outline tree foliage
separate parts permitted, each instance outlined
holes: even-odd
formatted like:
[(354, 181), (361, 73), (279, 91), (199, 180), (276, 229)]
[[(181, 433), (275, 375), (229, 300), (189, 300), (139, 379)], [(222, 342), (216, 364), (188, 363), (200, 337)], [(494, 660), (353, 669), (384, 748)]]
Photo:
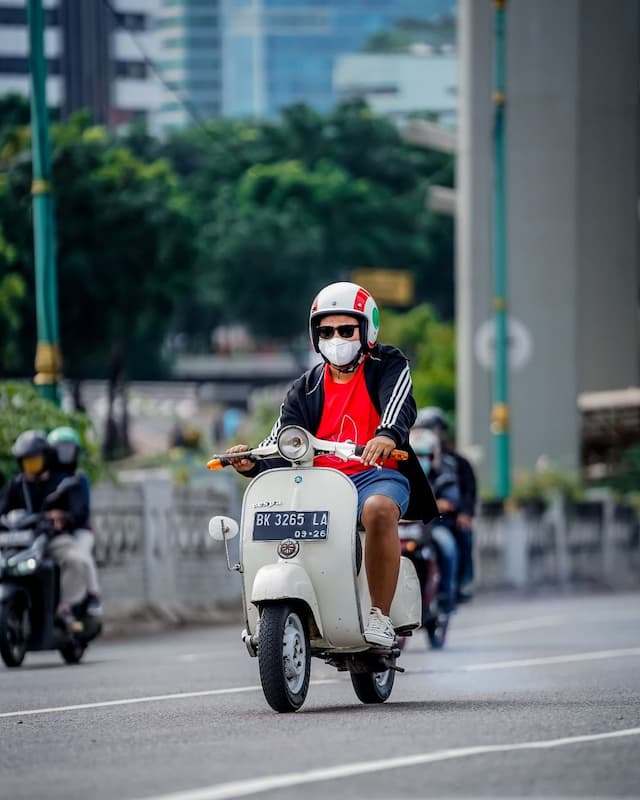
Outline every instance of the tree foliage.
[(354, 268), (369, 267), (408, 269), (414, 273), (418, 301), (431, 302), (445, 318), (451, 318), (453, 306), (452, 221), (425, 210), (426, 189), (430, 180), (450, 185), (454, 172), (451, 157), (403, 144), (393, 124), (372, 114), (366, 106), (356, 103), (322, 114), (300, 105), (287, 109), (278, 123), (219, 122), (172, 136), (164, 151), (193, 199), (193, 213), (199, 227), (198, 298), (216, 310), (218, 319), (247, 322), (258, 335), (284, 339), (304, 334), (308, 303), (317, 289), (331, 280), (348, 278)]
[(27, 383), (0, 382), (0, 486), (17, 472), (17, 464), (11, 453), (12, 445), (20, 433), (29, 429), (41, 430), (46, 433), (59, 426), (71, 426), (79, 433), (83, 446), (81, 464), (93, 481), (104, 472), (99, 457), (95, 434), (90, 419), (83, 413), (66, 413), (53, 404), (39, 396), (33, 386)]
[(381, 335), (383, 340), (392, 342), (401, 349), (410, 360), (415, 397), (418, 407), (427, 406), (439, 406), (453, 418), (455, 407), (455, 337), (453, 325), (440, 320), (437, 313), (427, 304), (421, 304), (404, 314), (388, 311), (383, 312), (381, 322)]
[[(178, 300), (190, 290), (189, 281), (193, 235), (187, 203), (167, 162), (159, 160), (147, 163), (137, 158), (128, 148), (112, 141), (104, 129), (92, 125), (86, 115), (77, 115), (53, 129), (53, 182), (55, 189), (60, 336), (66, 376), (76, 378), (106, 376), (114, 362), (123, 362), (140, 375), (157, 373), (160, 368), (159, 352)], [(29, 374), (35, 345), (35, 296), (30, 209), (31, 162), (28, 150), (22, 150), (5, 161), (0, 189), (0, 218), (15, 255), (14, 268), (28, 289), (22, 309), (20, 335), (21, 371)]]

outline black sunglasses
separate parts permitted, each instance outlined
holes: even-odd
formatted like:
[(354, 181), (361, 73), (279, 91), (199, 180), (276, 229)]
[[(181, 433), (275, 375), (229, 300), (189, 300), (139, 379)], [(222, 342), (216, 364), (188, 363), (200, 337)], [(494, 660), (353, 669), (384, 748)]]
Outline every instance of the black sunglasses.
[(336, 331), (341, 338), (348, 339), (352, 338), (356, 329), (358, 328), (358, 324), (344, 324), (333, 327), (327, 325), (317, 327), (319, 338), (326, 340), (332, 339)]

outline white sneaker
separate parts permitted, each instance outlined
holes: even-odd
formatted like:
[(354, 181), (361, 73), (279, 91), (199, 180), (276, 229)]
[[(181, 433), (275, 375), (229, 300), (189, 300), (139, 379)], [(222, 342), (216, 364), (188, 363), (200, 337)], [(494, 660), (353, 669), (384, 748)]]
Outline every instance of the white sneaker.
[(386, 647), (390, 647), (394, 644), (395, 638), (395, 633), (390, 618), (382, 614), (379, 608), (372, 606), (368, 621), (364, 631), (364, 638), (368, 643)]

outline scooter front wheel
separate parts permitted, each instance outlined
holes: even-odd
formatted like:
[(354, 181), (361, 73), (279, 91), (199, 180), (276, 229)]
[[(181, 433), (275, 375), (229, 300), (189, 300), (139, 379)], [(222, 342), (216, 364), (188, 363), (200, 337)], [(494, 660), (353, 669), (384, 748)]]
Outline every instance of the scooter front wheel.
[(18, 595), (14, 596), (0, 606), (0, 655), (5, 665), (11, 668), (21, 666), (26, 653), (29, 631), (28, 608), (23, 598)]
[(73, 638), (72, 640), (60, 647), (59, 651), (65, 663), (73, 665), (80, 662), (86, 649), (86, 644)]
[(389, 697), (394, 684), (395, 670), (390, 669), (383, 672), (371, 673), (360, 673), (352, 672), (351, 677), (352, 685), (359, 700), (366, 704), (384, 703)]
[(296, 711), (302, 706), (307, 694), (310, 677), (310, 665), (311, 657), (307, 622), (292, 605), (286, 604), (264, 606), (260, 619), (258, 641), (258, 658), (261, 683), (266, 700), (273, 709), (281, 713)]

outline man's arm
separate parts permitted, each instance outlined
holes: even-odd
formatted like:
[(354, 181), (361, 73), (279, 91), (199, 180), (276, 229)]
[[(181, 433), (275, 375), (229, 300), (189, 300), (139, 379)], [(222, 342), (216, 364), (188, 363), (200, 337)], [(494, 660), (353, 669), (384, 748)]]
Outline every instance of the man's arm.
[(469, 461), (459, 453), (455, 452), (454, 456), (456, 460), (460, 493), (460, 513), (469, 517), (474, 517), (477, 498), (477, 485), (474, 471)]
[(381, 419), (380, 424), (376, 431), (377, 435), (388, 436), (394, 440), (396, 446), (400, 446), (408, 441), (410, 429), (415, 422), (417, 411), (412, 389), (412, 383), (409, 362), (399, 350), (395, 350), (381, 361), (378, 391)]

